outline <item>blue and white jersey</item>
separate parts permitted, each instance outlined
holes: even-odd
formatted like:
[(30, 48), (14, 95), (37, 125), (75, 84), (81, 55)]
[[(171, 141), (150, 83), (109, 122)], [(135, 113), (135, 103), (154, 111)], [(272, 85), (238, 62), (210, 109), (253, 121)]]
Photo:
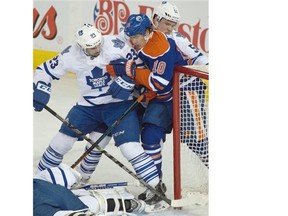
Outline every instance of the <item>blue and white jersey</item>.
[[(77, 103), (84, 106), (90, 106), (123, 101), (120, 99), (114, 98), (109, 94), (107, 92), (114, 79), (106, 71), (106, 66), (109, 62), (120, 58), (134, 59), (138, 58), (136, 52), (126, 43), (120, 37), (107, 35), (108, 36), (104, 36), (104, 44), (102, 45), (100, 55), (95, 58), (86, 55), (80, 47), (75, 43), (69, 46), (52, 59), (48, 60), (36, 68), (34, 79), (35, 85), (38, 81), (42, 81), (47, 84), (54, 80), (58, 80), (68, 72), (72, 72), (76, 74), (77, 79), (80, 90), (80, 97)], [(132, 94), (128, 99), (132, 99)], [(52, 90), (53, 92), (53, 85)]]
[(168, 37), (174, 39), (177, 46), (181, 51), (182, 53), (192, 60), (191, 65), (205, 65), (209, 63), (208, 57), (206, 56), (202, 53), (185, 37), (180, 33), (174, 30)]

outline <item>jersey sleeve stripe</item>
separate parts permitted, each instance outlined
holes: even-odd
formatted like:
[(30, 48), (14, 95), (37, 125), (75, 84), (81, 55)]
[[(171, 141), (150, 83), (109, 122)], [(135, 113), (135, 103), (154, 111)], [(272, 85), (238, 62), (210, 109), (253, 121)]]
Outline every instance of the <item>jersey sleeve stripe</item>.
[(44, 70), (48, 75), (52, 77), (53, 80), (56, 80), (54, 79), (58, 80), (60, 79), (52, 74), (51, 73), (48, 68), (46, 62), (42, 65), (44, 66)]

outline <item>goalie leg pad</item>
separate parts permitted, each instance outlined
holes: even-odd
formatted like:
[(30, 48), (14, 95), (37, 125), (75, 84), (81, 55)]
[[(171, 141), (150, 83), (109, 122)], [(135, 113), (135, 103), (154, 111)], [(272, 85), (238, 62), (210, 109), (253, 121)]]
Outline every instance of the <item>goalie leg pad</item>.
[[(137, 204), (135, 207), (135, 203), (136, 202), (132, 203), (132, 199), (134, 202), (134, 196), (130, 193), (124, 188), (120, 189), (121, 188), (117, 189), (106, 189), (90, 190), (90, 197), (89, 199), (86, 195), (85, 197), (80, 197), (80, 200), (87, 205), (92, 212), (105, 215), (122, 215), (128, 213), (126, 212), (137, 211), (139, 213), (143, 211), (145, 207), (145, 203), (144, 202), (144, 207)], [(95, 207), (95, 202), (97, 203), (96, 208)], [(94, 206), (92, 206), (93, 204), (93, 199), (94, 201)]]

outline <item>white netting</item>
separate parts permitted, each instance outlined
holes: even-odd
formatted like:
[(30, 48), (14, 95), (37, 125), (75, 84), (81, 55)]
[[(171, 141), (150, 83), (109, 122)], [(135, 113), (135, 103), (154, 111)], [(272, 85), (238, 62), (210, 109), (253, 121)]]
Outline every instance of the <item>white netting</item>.
[[(208, 169), (209, 165), (208, 142), (208, 94), (209, 96), (208, 87), (208, 80), (189, 75), (185, 73), (180, 73), (179, 80), (180, 87), (179, 91), (180, 101), (180, 112), (179, 116), (180, 120), (180, 129), (181, 157), (181, 192), (183, 197), (190, 196), (192, 193), (197, 192), (208, 195)], [(208, 72), (208, 66), (199, 66), (194, 69), (202, 71)]]

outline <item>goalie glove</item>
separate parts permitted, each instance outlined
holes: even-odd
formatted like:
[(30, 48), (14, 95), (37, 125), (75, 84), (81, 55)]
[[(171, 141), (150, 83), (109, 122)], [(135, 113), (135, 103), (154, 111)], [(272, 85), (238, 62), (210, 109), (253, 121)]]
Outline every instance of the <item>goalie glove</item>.
[(116, 77), (114, 81), (110, 86), (109, 91), (108, 89), (108, 94), (111, 94), (113, 98), (119, 98), (117, 99), (127, 100), (131, 94), (134, 88), (135, 83), (134, 82), (132, 79), (125, 75), (121, 76), (120, 78), (120, 76)]
[(51, 83), (47, 84), (42, 81), (40, 81), (36, 83), (38, 84), (33, 83), (33, 106), (35, 111), (42, 111), (45, 106), (48, 102), (50, 98), (51, 87)]
[(133, 61), (135, 60), (118, 59), (118, 60), (111, 61), (106, 67), (107, 72), (113, 77), (118, 76), (126, 75), (131, 78), (134, 79), (135, 77), (135, 73), (136, 63)]

